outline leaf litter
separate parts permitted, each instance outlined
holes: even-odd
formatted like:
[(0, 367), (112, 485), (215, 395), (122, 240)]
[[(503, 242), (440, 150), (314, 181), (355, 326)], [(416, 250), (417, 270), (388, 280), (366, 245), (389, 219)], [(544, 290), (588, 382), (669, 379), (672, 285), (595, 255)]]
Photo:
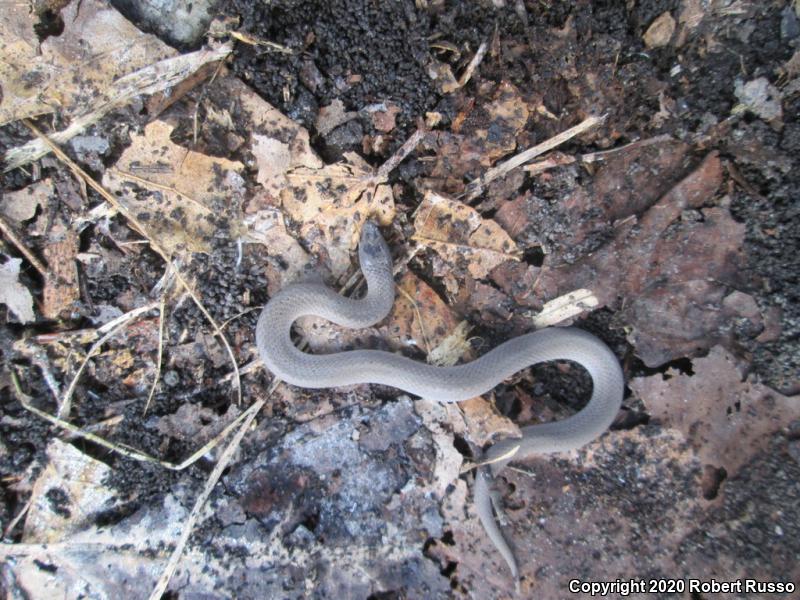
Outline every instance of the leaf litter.
[[(754, 236), (790, 236), (784, 225), (752, 229), (766, 203), (747, 179), (787, 177), (790, 161), (793, 64), (775, 49), (788, 92), (756, 78), (725, 83), (733, 103), (724, 110), (710, 104), (703, 119), (680, 121), (675, 90), (657, 66), (629, 60), (619, 44), (692, 57), (701, 30), (756, 17), (750, 12), (697, 14), (688, 0), (674, 13), (625, 8), (633, 24), (620, 43), (612, 34), (621, 17), (573, 7), (536, 22), (523, 8), (409, 8), (417, 27), (432, 27), (434, 10), (444, 36), (431, 45), (437, 59), (421, 70), (439, 90), (438, 102), (358, 95), (367, 62), (347, 62), (346, 72), (316, 69), (317, 45), (331, 44), (327, 11), (318, 11), (315, 31), (239, 32), (235, 40), (273, 40), (283, 50), (267, 60), (289, 72), (297, 65), (302, 86), (282, 87), (282, 112), (217, 63), (231, 48), (218, 45), (182, 56), (126, 23), (109, 52), (147, 49), (150, 54), (114, 55), (134, 78), (113, 84), (103, 61), (69, 57), (77, 32), (121, 17), (90, 3), (76, 15), (65, 9), (65, 33), (42, 41), (46, 62), (29, 49), (35, 15), (14, 14), (18, 28), (1, 49), (12, 70), (2, 104), (8, 177), (2, 207), (7, 323), (40, 327), (36, 336), (10, 333), (0, 386), (11, 394), (0, 424), (5, 434), (3, 475), (16, 481), (2, 514), (12, 585), (35, 595), (159, 597), (165, 590), (204, 591), (223, 581), (242, 598), (316, 589), (332, 595), (365, 596), (380, 590), (502, 597), (513, 589), (471, 511), (467, 480), (458, 476), (473, 449), (518, 433), (517, 423), (565, 418), (588, 388), (569, 364), (535, 367), (480, 398), (445, 407), (403, 397), (376, 386), (312, 393), (271, 382), (253, 353), (252, 327), (266, 299), (292, 281), (323, 280), (348, 294), (360, 289), (354, 252), (363, 220), (377, 218), (397, 252), (398, 298), (388, 319), (365, 331), (341, 330), (315, 318), (297, 324), (302, 342), (315, 353), (376, 346), (444, 365), (469, 360), (502, 340), (538, 327), (574, 322), (603, 336), (622, 359), (632, 392), (615, 430), (588, 448), (507, 471), (499, 482), (528, 593), (558, 596), (575, 569), (601, 564), (621, 577), (660, 574), (786, 577), (778, 560), (742, 555), (739, 542), (762, 530), (756, 548), (777, 544), (790, 554), (797, 507), (786, 506), (797, 465), (796, 383), (764, 367), (764, 351), (789, 361), (787, 303), (764, 301), (777, 273), (751, 267)], [(54, 112), (64, 123), (48, 126), (53, 142), (14, 133), (12, 120)], [(50, 143), (61, 144), (90, 128), (104, 157), (73, 147), (91, 175)], [(741, 118), (746, 110), (784, 142), (739, 144), (736, 136), (759, 126)], [(358, 132), (333, 162), (325, 144), (349, 126)], [(74, 86), (46, 72), (54, 62), (87, 72)], [(20, 80), (36, 72), (49, 81), (33, 102)], [(409, 134), (409, 106), (426, 106), (428, 126)], [(25, 428), (39, 453), (22, 458), (15, 439)], [(234, 51), (234, 70), (253, 83), (247, 56)], [(581, 36), (587, 19), (598, 24), (592, 53)], [(150, 94), (151, 115), (135, 117), (138, 94)], [(111, 110), (126, 122), (125, 143), (117, 141)], [(708, 531), (717, 541), (713, 558), (702, 551)], [(684, 78), (682, 84), (703, 103), (697, 82)], [(749, 493), (779, 513), (743, 502)], [(636, 550), (642, 539), (659, 549), (646, 555)], [(724, 62), (712, 49), (709, 60), (724, 74)], [(534, 76), (523, 67), (523, 56), (542, 70)]]

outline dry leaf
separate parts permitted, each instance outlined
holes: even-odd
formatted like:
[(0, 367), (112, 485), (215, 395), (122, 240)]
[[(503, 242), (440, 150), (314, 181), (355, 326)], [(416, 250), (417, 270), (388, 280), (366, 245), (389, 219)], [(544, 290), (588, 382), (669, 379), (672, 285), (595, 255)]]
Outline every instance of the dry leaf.
[[(119, 159), (114, 168), (107, 170), (103, 178), (104, 186), (117, 195), (119, 199), (145, 227), (147, 236), (155, 239), (171, 253), (187, 251), (191, 252), (206, 251), (214, 233), (222, 224), (229, 206), (237, 206), (234, 199), (243, 192), (243, 181), (238, 174), (244, 169), (241, 163), (198, 153), (173, 143), (169, 138), (174, 126), (159, 119), (146, 125), (143, 135), (132, 135), (132, 142)], [(238, 222), (230, 222), (230, 235), (236, 238)]]
[(268, 269), (266, 273), (269, 293), (273, 294), (288, 284), (302, 279), (309, 267), (311, 258), (295, 238), (290, 235), (286, 229), (283, 214), (278, 208), (261, 203), (254, 199), (254, 203), (259, 206), (253, 213), (246, 216), (243, 222), (247, 229), (246, 237), (250, 241), (263, 244), (271, 257), (276, 259), (276, 268)]
[(0, 303), (5, 304), (10, 311), (15, 315), (19, 322), (24, 324), (35, 321), (36, 317), (33, 310), (33, 300), (29, 290), (18, 281), (19, 272), (22, 260), (17, 258), (11, 258), (4, 255), (0, 255), (6, 261), (0, 265)]
[(386, 327), (388, 339), (396, 349), (415, 347), (424, 352), (426, 356), (456, 329), (458, 321), (456, 316), (432, 288), (408, 270), (398, 284), (396, 298)]
[(446, 261), (452, 265), (467, 269), (472, 276), (478, 279), (485, 278), (492, 269), (508, 260), (520, 260), (521, 254), (515, 243), (505, 231), (494, 221), (482, 218), (476, 210), (464, 204), (429, 191), (417, 210), (414, 225), (416, 231), (413, 236), (414, 240), (434, 250)]
[(542, 309), (542, 301), (533, 294), (534, 285), (540, 269), (535, 266), (521, 262), (506, 262), (491, 271), (490, 275), (491, 281), (518, 305), (530, 307), (538, 310)]
[(428, 65), (428, 74), (430, 78), (436, 82), (440, 92), (443, 94), (448, 94), (454, 91), (460, 87), (454, 75), (450, 66), (444, 63), (432, 59)]
[(32, 219), (35, 215), (36, 211), (39, 206), (47, 206), (49, 197), (53, 192), (52, 182), (49, 178), (44, 180), (35, 182), (27, 187), (17, 191), (9, 192), (5, 192), (2, 197), (2, 204), (0, 204), (0, 212), (10, 220), (17, 223)]
[(62, 541), (93, 524), (99, 512), (112, 509), (117, 492), (104, 486), (103, 481), (112, 472), (109, 466), (80, 452), (73, 446), (55, 438), (47, 446), (48, 465), (41, 472), (33, 485), (31, 506), (26, 516), (23, 537), (23, 543), (49, 543)]
[(379, 104), (367, 106), (363, 110), (371, 116), (373, 127), (378, 131), (385, 133), (391, 132), (395, 128), (397, 115), (401, 113), (401, 108), (393, 103), (387, 102)]
[(787, 80), (795, 79), (800, 73), (800, 50), (796, 50), (790, 59), (785, 62), (781, 69)]
[(490, 392), (485, 397), (481, 396), (459, 402), (459, 407), (463, 413), (463, 417), (467, 427), (468, 437), (470, 441), (480, 448), (487, 444), (501, 439), (521, 437), (521, 431), (518, 425), (508, 418), (500, 414), (494, 407), (494, 393)]
[[(96, 123), (114, 109), (129, 104), (139, 96), (159, 93), (166, 89), (171, 91), (173, 98), (163, 101), (167, 102), (188, 91), (190, 84), (197, 84), (197, 74), (205, 69), (204, 75), (209, 75), (208, 64), (225, 59), (231, 51), (231, 45), (227, 44), (167, 58), (144, 67), (113, 81), (103, 97), (75, 117), (65, 129), (49, 134), (49, 141), (55, 144), (64, 144)], [(10, 171), (49, 153), (50, 147), (43, 138), (38, 136), (23, 145), (10, 149), (6, 154), (4, 171)]]
[[(510, 297), (494, 286), (475, 279), (468, 274), (461, 279), (460, 284), (453, 296), (453, 301), (458, 310), (465, 313), (472, 311), (478, 312), (473, 317), (474, 321), (481, 322), (484, 326), (496, 328), (507, 328), (510, 320), (514, 317), (515, 307)], [(447, 268), (446, 264), (434, 269), (434, 273), (443, 268)]]
[(286, 174), (289, 169), (303, 166), (314, 169), (322, 168), (323, 163), (310, 147), (308, 131), (265, 101), (237, 77), (230, 76), (220, 79), (219, 84), (227, 91), (228, 95), (236, 98), (247, 118), (248, 126), (251, 132), (251, 148), (258, 170), (256, 179), (263, 187), (268, 196), (275, 200), (273, 204), (277, 207), (280, 191), (288, 185)]
[[(274, 214), (258, 216), (260, 210), (282, 209), (284, 216), (301, 225), (299, 234), (313, 254), (323, 257), (334, 277), (338, 279), (351, 269), (351, 251), (356, 247), (362, 220), (373, 216), (383, 225), (390, 223), (394, 215), (393, 195), (388, 185), (375, 185), (372, 168), (355, 154), (345, 155), (348, 161), (326, 166), (310, 148), (308, 132), (275, 109), (234, 78), (230, 84), (253, 122), (252, 149), (258, 165), (257, 181), (264, 187), (264, 194), (253, 200), (248, 207), (250, 225), (265, 231), (273, 228), (267, 224), (278, 219)], [(293, 248), (287, 262), (301, 258), (297, 248)], [(286, 228), (282, 225), (270, 233), (272, 241)], [(288, 248), (293, 245), (286, 240), (281, 240), (278, 246)], [(255, 232), (254, 239), (258, 239), (259, 233)]]
[(760, 77), (748, 82), (737, 81), (734, 92), (741, 104), (733, 109), (734, 114), (738, 110), (748, 110), (777, 129), (782, 128), (782, 94), (780, 90), (771, 84), (766, 77)]
[(112, 98), (104, 98), (114, 81), (128, 73), (175, 54), (175, 50), (164, 44), (154, 36), (142, 32), (107, 3), (91, 0), (70, 3), (61, 10), (61, 19), (70, 25), (59, 35), (48, 36), (41, 44), (34, 29), (37, 19), (36, 14), (24, 2), (3, 2), (3, 17), (0, 21), (0, 79), (3, 83), (3, 95), (0, 107), (0, 125), (19, 119), (57, 111), (67, 118), (83, 113), (87, 106), (87, 98), (93, 106)]
[(697, 502), (693, 493), (695, 462), (677, 434), (645, 434), (638, 430), (618, 432), (617, 439), (608, 439), (569, 453), (529, 460), (519, 472), (507, 468), (495, 485), (503, 501), (505, 514), (510, 524), (503, 526), (503, 533), (512, 545), (523, 577), (521, 594), (514, 594), (514, 583), (502, 558), (484, 532), (468, 494), (462, 495), (457, 489), (443, 506), (445, 521), (452, 525), (452, 539), (447, 544), (435, 543), (428, 551), (443, 564), (457, 563), (460, 582), (478, 598), (520, 597), (531, 598), (562, 598), (570, 580), (580, 573), (584, 581), (599, 580), (610, 570), (621, 579), (639, 578), (641, 573), (652, 566), (653, 553), (636, 552), (641, 544), (656, 548), (658, 564), (670, 569), (679, 555), (680, 542), (691, 532)]
[(221, 416), (215, 410), (196, 404), (185, 403), (179, 406), (176, 412), (159, 418), (155, 428), (165, 437), (188, 442), (195, 446), (206, 443), (220, 433), (226, 425), (233, 421), (241, 411), (235, 404), (229, 405), (225, 414)]
[(599, 302), (591, 291), (586, 289), (579, 289), (554, 299), (546, 303), (538, 314), (533, 319), (534, 327), (541, 328), (555, 325), (580, 314), (585, 311), (590, 311), (598, 306)]
[(346, 111), (343, 102), (337, 98), (332, 101), (329, 106), (320, 107), (315, 126), (318, 134), (323, 137), (332, 131), (337, 127), (357, 117), (359, 112), (353, 111)]
[(800, 397), (786, 397), (763, 385), (744, 380), (736, 358), (721, 346), (714, 346), (706, 357), (692, 360), (693, 375), (686, 375), (670, 368), (665, 375), (635, 378), (630, 383), (630, 387), (643, 401), (652, 417), (683, 434), (703, 464), (725, 469), (728, 477), (734, 476), (741, 466), (752, 460), (755, 455), (768, 448), (773, 434), (781, 431), (800, 418)]
[(456, 364), (461, 360), (465, 358), (469, 359), (472, 349), (467, 338), (470, 328), (468, 321), (461, 321), (445, 338), (428, 353), (427, 359), (430, 364), (441, 366), (451, 366)]
[(469, 103), (461, 112), (451, 128), (453, 132), (442, 132), (437, 135), (436, 163), (431, 171), (431, 178), (437, 183), (435, 189), (457, 194), (464, 190), (466, 177), (474, 178), (482, 174), (498, 160), (516, 150), (518, 137), (526, 125), (529, 115), (527, 104), (516, 87), (505, 81), (494, 87), (492, 98), (473, 108)]
[[(36, 598), (144, 598), (150, 592), (163, 565), (162, 550), (180, 536), (181, 528), (188, 511), (174, 496), (168, 494), (162, 503), (145, 503), (139, 511), (119, 523), (113, 522), (105, 526), (94, 525), (80, 530), (65, 531), (62, 539), (54, 544), (19, 544), (14, 547), (20, 549), (13, 561), (13, 590), (21, 595)], [(89, 479), (83, 485), (80, 479), (71, 481), (63, 489), (71, 491), (84, 485), (86, 489), (78, 491), (75, 498), (89, 500), (95, 486), (101, 494), (105, 490), (96, 476), (105, 464), (80, 456), (75, 471), (79, 475), (85, 474)], [(83, 506), (69, 501), (73, 519), (83, 521)], [(110, 504), (109, 508), (113, 516), (115, 506)], [(87, 515), (97, 520), (97, 514)]]
[[(614, 222), (642, 214), (668, 192), (684, 174), (684, 161), (689, 151), (687, 144), (666, 137), (636, 146), (632, 145), (603, 157), (597, 172), (588, 188), (575, 185), (561, 203), (553, 204), (546, 199), (528, 192), (501, 203), (494, 218), (521, 244), (528, 246), (541, 246), (549, 254), (547, 262), (550, 266), (554, 261), (571, 263), (596, 249), (598, 239), (606, 239), (614, 233)], [(569, 179), (569, 170), (564, 170), (564, 177)]]
[(290, 185), (280, 192), (281, 205), (287, 217), (300, 224), (300, 235), (314, 254), (324, 257), (335, 280), (341, 277), (351, 269), (351, 252), (357, 245), (361, 224), (365, 219), (374, 218), (380, 225), (389, 225), (395, 216), (394, 197), (389, 185), (371, 183), (374, 172), (368, 164), (355, 154), (346, 153), (346, 161), (318, 168), (300, 167), (291, 170), (286, 176)]
[(700, 24), (707, 13), (703, 4), (703, 0), (683, 0), (681, 4), (681, 11), (677, 20), (689, 30), (693, 30)]
[[(616, 306), (621, 298), (625, 298), (625, 319), (632, 327), (630, 335), (639, 355), (648, 366), (657, 366), (675, 358), (693, 355), (713, 345), (730, 334), (730, 313), (721, 310), (721, 303), (728, 286), (737, 286), (741, 273), (744, 225), (734, 221), (725, 208), (700, 208), (708, 203), (722, 183), (722, 166), (717, 153), (710, 153), (698, 167), (675, 185), (637, 219), (628, 218), (616, 224), (611, 241), (571, 264), (558, 264), (560, 255), (548, 254), (534, 288), (540, 297), (554, 298), (579, 288), (591, 290), (601, 305)], [(682, 218), (689, 215), (686, 209), (698, 209), (698, 219)]]

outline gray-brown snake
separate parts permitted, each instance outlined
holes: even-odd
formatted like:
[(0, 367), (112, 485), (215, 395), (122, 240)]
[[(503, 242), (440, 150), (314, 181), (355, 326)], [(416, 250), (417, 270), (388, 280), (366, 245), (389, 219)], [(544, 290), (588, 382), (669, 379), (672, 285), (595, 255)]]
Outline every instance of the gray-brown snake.
[(256, 326), (256, 344), (264, 364), (274, 375), (291, 384), (306, 388), (325, 388), (367, 383), (388, 385), (433, 401), (456, 402), (483, 394), (514, 373), (535, 363), (557, 360), (569, 360), (581, 364), (592, 377), (593, 389), (590, 400), (582, 410), (567, 419), (523, 427), (521, 438), (504, 440), (490, 447), (484, 457), (489, 466), (478, 468), (475, 486), (475, 503), (479, 517), (488, 535), (509, 566), (516, 582), (519, 576), (516, 561), (493, 516), (489, 482), (512, 460), (524, 459), (537, 454), (567, 451), (578, 448), (595, 439), (609, 427), (620, 408), (624, 389), (624, 378), (618, 360), (606, 345), (591, 334), (573, 328), (550, 328), (523, 335), (508, 341), (472, 362), (450, 367), (436, 367), (388, 352), (375, 350), (356, 350), (324, 355), (311, 355), (297, 349), (290, 338), (292, 323), (301, 316), (316, 315), (348, 328), (367, 327), (383, 319), (389, 312), (394, 301), (394, 284), (390, 251), (376, 224), (368, 220), (362, 228), (359, 247), (360, 264), (369, 290), (362, 300), (349, 299), (320, 284), (293, 284), (278, 292), (264, 308)]

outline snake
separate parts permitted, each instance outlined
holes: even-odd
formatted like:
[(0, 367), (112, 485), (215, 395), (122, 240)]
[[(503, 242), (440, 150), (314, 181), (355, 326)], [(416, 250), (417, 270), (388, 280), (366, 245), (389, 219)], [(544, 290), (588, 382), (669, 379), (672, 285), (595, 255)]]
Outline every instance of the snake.
[(592, 378), (592, 392), (589, 400), (579, 412), (565, 419), (521, 427), (521, 438), (504, 439), (488, 448), (478, 466), (474, 486), (474, 501), (477, 514), (487, 535), (507, 564), (515, 581), (519, 584), (519, 571), (515, 556), (494, 517), (493, 508), (499, 513), (499, 506), (493, 505), (492, 482), (511, 460), (520, 461), (536, 455), (569, 451), (591, 442), (610, 427), (620, 408), (624, 391), (624, 377), (618, 359), (605, 343), (590, 333), (571, 327), (548, 327), (510, 339), (473, 361), (452, 366), (435, 366), (390, 352), (371, 349), (351, 350), (327, 354), (309, 354), (296, 347), (291, 336), (293, 322), (304, 316), (317, 316), (347, 328), (365, 328), (380, 322), (389, 314), (395, 300), (395, 287), (391, 252), (375, 220), (365, 219), (361, 228), (358, 249), (360, 266), (368, 288), (364, 298), (347, 298), (322, 283), (294, 283), (284, 287), (270, 298), (259, 317), (255, 332), (256, 346), (262, 362), (278, 378), (297, 387), (317, 389), (364, 384), (379, 384), (396, 388), (431, 401), (446, 403), (458, 402), (482, 395), (518, 371), (537, 363), (559, 360), (572, 361), (582, 366)]

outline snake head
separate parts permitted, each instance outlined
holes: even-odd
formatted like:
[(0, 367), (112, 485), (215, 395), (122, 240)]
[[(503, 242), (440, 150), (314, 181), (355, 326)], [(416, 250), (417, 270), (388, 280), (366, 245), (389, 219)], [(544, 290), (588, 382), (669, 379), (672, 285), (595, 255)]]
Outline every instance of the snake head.
[(362, 270), (377, 268), (383, 269), (387, 268), (391, 271), (392, 262), (390, 251), (380, 231), (376, 222), (372, 220), (367, 220), (362, 227), (359, 245), (359, 257)]

